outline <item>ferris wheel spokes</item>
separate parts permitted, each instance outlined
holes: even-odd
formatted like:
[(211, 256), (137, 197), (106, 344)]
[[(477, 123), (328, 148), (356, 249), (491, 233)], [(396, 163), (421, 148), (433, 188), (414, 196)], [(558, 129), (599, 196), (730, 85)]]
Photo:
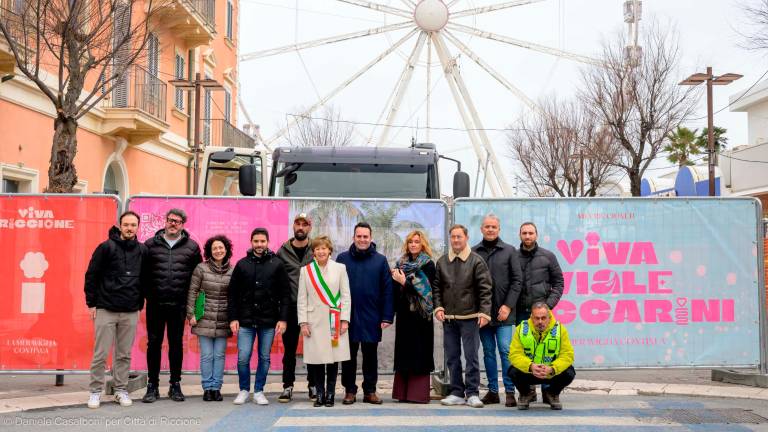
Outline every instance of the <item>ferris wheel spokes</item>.
[(401, 9), (378, 3), (368, 1), (358, 0), (336, 0), (336, 1), (345, 3), (366, 8), (402, 17), (412, 19), (413, 15), (411, 12)]
[(490, 162), (494, 175), (489, 177), (486, 173), (485, 178), (490, 187), (492, 195), (496, 197), (509, 195), (510, 190), (503, 172), (496, 158), (495, 153), (485, 132), (476, 109), (470, 95), (457, 67), (456, 61), (451, 56), (440, 32), (436, 32), (431, 35), (433, 39), (433, 44), (443, 67), (448, 84), (476, 154), (484, 166)]
[(414, 26), (412, 21), (406, 21), (360, 31), (305, 42), (244, 54), (240, 56), (240, 61), (247, 61), (306, 49), (350, 40), (360, 38), (377, 35)]
[(427, 37), (427, 33), (422, 31), (412, 52), (406, 63), (399, 80), (395, 87), (394, 96), (391, 107), (383, 128), (382, 134), (375, 146), (386, 146), (391, 127), (399, 110), (404, 97), (413, 75), (414, 70), (419, 59)]
[(443, 32), (448, 40), (454, 44), (461, 51), (470, 58), (484, 70), (507, 89), (522, 102), (532, 110), (539, 111), (540, 107), (521, 90), (510, 82), (502, 75), (495, 70), (478, 55), (451, 33), (447, 30)]
[[(451, 19), (477, 15), (496, 11), (519, 6), (545, 1), (547, 0), (513, 0), (505, 3), (463, 10), (451, 14)], [(451, 4), (448, 5), (450, 8)]]
[(415, 8), (416, 4), (412, 2), (414, 1), (408, 0), (401, 0), (402, 4), (403, 3), (410, 8)]
[(380, 62), (418, 32), (418, 29), (415, 28), (400, 39), (362, 68), (351, 77), (346, 80), (321, 99), (315, 104), (305, 111), (297, 116), (294, 116), (285, 126), (266, 141), (267, 146), (268, 145), (280, 138), (286, 131), (298, 121), (297, 118), (310, 116), (313, 112), (322, 106)]
[(487, 39), (508, 44), (515, 46), (532, 50), (555, 56), (569, 59), (592, 65), (602, 66), (602, 62), (594, 58), (550, 47), (543, 45), (525, 41), (485, 31), (461, 24), (451, 22), (447, 24), (450, 29)]

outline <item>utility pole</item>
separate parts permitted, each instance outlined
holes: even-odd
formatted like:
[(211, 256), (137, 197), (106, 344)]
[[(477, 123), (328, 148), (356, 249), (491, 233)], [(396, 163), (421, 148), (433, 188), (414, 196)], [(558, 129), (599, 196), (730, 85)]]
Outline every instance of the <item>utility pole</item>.
[(707, 67), (706, 73), (696, 73), (690, 76), (680, 83), (680, 85), (687, 85), (696, 86), (702, 83), (706, 83), (707, 103), (708, 137), (708, 148), (707, 150), (708, 156), (709, 196), (716, 196), (715, 183), (715, 156), (716, 152), (714, 143), (713, 98), (713, 85), (728, 85), (737, 80), (743, 77), (743, 75), (731, 73), (727, 73), (720, 76), (713, 76), (712, 67)]
[(202, 92), (203, 88), (210, 91), (217, 90), (224, 90), (223, 86), (213, 79), (201, 79), (199, 71), (195, 75), (195, 80), (171, 80), (169, 83), (179, 89), (190, 91), (194, 91), (195, 95), (194, 121), (194, 143), (192, 144), (193, 160), (193, 194), (197, 195), (199, 191), (199, 179), (200, 175), (199, 168), (199, 155), (202, 151), (200, 132), (200, 122), (201, 118), (200, 111)]

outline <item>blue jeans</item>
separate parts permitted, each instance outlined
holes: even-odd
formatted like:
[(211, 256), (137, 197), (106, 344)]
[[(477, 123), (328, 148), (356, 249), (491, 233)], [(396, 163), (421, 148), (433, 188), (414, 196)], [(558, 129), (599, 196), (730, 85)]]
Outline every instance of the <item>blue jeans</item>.
[(220, 337), (214, 338), (203, 336), (198, 336), (200, 352), (201, 385), (204, 390), (220, 390), (223, 383), (225, 356), (227, 341), (227, 337)]
[(238, 361), (237, 365), (240, 390), (250, 391), (250, 362), (253, 349), (254, 339), (258, 337), (258, 364), (254, 381), (254, 392), (261, 392), (264, 388), (270, 366), (270, 354), (275, 332), (274, 327), (269, 327), (258, 326), (254, 327), (240, 327), (237, 339), (238, 353)]
[(501, 360), (502, 375), (505, 392), (510, 393), (514, 393), (514, 384), (507, 372), (510, 366), (508, 356), (511, 342), (515, 327), (510, 325), (508, 326), (492, 326), (488, 325), (480, 329), (480, 338), (484, 354), (483, 359), (488, 381), (488, 387), (491, 392), (499, 393), (498, 382), (497, 347)]

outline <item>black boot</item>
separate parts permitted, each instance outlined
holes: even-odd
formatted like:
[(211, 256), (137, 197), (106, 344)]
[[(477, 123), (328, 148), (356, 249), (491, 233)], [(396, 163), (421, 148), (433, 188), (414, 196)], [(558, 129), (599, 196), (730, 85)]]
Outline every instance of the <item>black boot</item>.
[(215, 401), (219, 402), (223, 401), (223, 397), (220, 391), (221, 390), (212, 390), (212, 400)]
[(332, 407), (334, 406), (334, 402), (335, 394), (331, 393), (329, 393), (325, 395), (324, 402), (324, 406), (327, 407)]
[(324, 406), (324, 394), (321, 392), (317, 392), (315, 402), (314, 400), (313, 406), (316, 407), (320, 407)]
[(152, 403), (159, 399), (159, 390), (157, 385), (152, 383), (148, 383), (146, 392), (142, 399), (142, 402), (147, 403)]
[(204, 401), (211, 401), (212, 399), (212, 390), (210, 390), (206, 389), (205, 391), (204, 389), (203, 400)]
[(309, 398), (312, 402), (313, 401), (317, 400), (317, 392), (316, 387), (312, 386), (309, 386), (308, 389)]
[(181, 390), (180, 383), (176, 382), (177, 383), (171, 383), (169, 388), (168, 395), (173, 401), (180, 402), (185, 400), (185, 397)]

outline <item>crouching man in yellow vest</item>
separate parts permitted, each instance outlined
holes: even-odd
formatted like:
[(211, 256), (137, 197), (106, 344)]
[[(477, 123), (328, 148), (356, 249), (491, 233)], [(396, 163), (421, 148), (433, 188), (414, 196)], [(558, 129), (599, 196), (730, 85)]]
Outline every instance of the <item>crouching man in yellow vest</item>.
[(543, 402), (549, 404), (552, 410), (562, 410), (559, 394), (572, 382), (576, 374), (572, 365), (574, 361), (574, 352), (565, 327), (556, 320), (546, 303), (537, 302), (532, 305), (531, 318), (517, 326), (509, 351), (510, 368), (507, 372), (520, 392), (517, 408), (523, 410), (528, 409), (531, 402), (535, 400), (536, 394), (533, 384), (546, 384), (542, 388)]

